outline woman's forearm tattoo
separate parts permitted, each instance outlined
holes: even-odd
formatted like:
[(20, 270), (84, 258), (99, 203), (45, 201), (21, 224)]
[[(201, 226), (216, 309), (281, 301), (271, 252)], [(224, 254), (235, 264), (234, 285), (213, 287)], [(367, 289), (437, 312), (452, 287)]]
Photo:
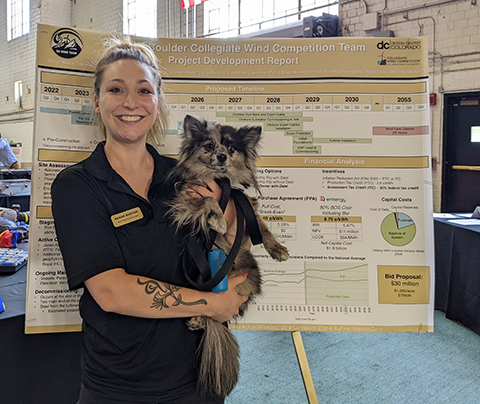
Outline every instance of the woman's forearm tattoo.
[(183, 288), (181, 287), (162, 283), (152, 280), (147, 280), (146, 282), (142, 282), (138, 277), (137, 282), (140, 286), (145, 286), (145, 293), (150, 295), (153, 294), (153, 302), (151, 308), (157, 308), (161, 310), (170, 306), (168, 304), (169, 298), (172, 303), (170, 304), (173, 306), (186, 305), (184, 306), (203, 305), (207, 305), (207, 301), (203, 299), (191, 302), (185, 302), (182, 297), (181, 293), (177, 293)]

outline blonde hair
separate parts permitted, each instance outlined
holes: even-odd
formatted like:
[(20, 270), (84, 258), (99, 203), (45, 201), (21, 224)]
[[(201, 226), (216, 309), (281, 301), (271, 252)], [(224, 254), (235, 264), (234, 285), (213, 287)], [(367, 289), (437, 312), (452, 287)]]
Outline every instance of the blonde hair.
[[(96, 65), (94, 72), (94, 92), (98, 99), (104, 72), (106, 68), (116, 61), (128, 59), (137, 61), (149, 67), (155, 80), (155, 87), (160, 105), (160, 111), (153, 125), (147, 133), (147, 142), (156, 147), (162, 145), (167, 129), (166, 98), (161, 85), (161, 78), (159, 62), (155, 54), (150, 47), (144, 44), (133, 42), (129, 36), (118, 38), (111, 38), (109, 47), (105, 50), (102, 56)], [(104, 123), (100, 114), (97, 115), (99, 129), (105, 140), (106, 137), (106, 129)]]

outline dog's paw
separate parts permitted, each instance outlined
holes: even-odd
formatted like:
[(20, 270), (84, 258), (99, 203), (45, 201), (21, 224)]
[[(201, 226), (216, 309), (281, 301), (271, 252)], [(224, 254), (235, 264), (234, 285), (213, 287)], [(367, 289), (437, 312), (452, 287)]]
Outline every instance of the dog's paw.
[(248, 277), (245, 281), (235, 287), (236, 292), (240, 295), (243, 296), (248, 296), (252, 294), (253, 294), (253, 288), (250, 284)]
[(278, 261), (286, 261), (289, 257), (289, 252), (287, 248), (279, 242), (273, 234), (264, 226), (261, 230), (263, 245), (265, 249), (269, 254), (272, 258)]
[(287, 248), (283, 245), (277, 242), (276, 243), (268, 246), (268, 248), (265, 244), (265, 248), (272, 258), (278, 261), (286, 261), (289, 257), (289, 252)]
[(189, 320), (187, 321), (187, 325), (190, 330), (194, 331), (204, 329), (206, 328), (206, 319), (203, 317), (199, 316), (197, 317), (193, 317)]
[(227, 224), (223, 214), (219, 215), (215, 212), (211, 212), (210, 216), (208, 218), (208, 224), (210, 228), (211, 228), (219, 234), (225, 234), (227, 230)]

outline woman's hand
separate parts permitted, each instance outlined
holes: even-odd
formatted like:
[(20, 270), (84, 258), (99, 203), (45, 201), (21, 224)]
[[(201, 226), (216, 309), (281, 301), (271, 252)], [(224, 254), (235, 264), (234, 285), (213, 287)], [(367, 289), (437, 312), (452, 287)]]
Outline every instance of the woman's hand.
[(236, 286), (244, 282), (246, 277), (241, 275), (228, 279), (228, 291), (218, 293), (212, 292), (214, 296), (213, 296), (207, 300), (212, 303), (210, 317), (215, 320), (222, 323), (230, 320), (239, 313), (239, 307), (248, 300), (248, 296), (243, 296), (238, 294), (235, 289)]

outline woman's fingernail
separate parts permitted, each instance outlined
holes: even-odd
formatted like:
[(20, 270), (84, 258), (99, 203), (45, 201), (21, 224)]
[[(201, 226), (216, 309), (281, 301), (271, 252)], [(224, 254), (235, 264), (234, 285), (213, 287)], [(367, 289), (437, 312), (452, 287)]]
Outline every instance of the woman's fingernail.
[(246, 278), (248, 277), (248, 273), (246, 273), (243, 275), (245, 279)]
[(187, 187), (188, 186), (190, 189), (192, 187), (192, 183), (188, 183)]

